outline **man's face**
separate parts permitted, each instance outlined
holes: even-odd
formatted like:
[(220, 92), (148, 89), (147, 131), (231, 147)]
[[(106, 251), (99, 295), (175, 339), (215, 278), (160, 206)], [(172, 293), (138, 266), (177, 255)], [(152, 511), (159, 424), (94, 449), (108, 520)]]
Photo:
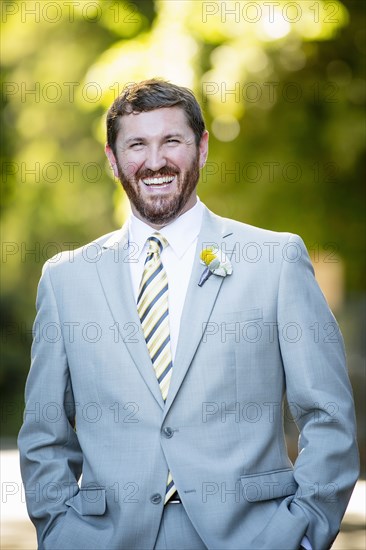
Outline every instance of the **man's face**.
[(192, 207), (196, 201), (196, 188), (199, 177), (199, 169), (203, 167), (207, 156), (208, 140), (208, 132), (204, 133), (197, 147), (193, 131), (188, 125), (184, 111), (178, 107), (157, 109), (152, 111), (125, 115), (120, 118), (120, 127), (116, 142), (116, 156), (106, 145), (106, 153), (113, 169), (115, 176), (119, 178), (130, 200), (132, 211), (137, 217), (155, 227), (162, 227)]

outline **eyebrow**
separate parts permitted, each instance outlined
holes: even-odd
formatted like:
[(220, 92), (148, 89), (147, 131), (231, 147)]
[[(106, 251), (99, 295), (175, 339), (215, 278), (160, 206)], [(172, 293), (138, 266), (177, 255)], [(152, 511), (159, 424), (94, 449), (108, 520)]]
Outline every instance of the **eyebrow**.
[[(177, 132), (178, 133), (171, 133), (164, 136), (163, 135), (163, 140), (174, 138), (179, 138), (183, 140), (184, 138), (185, 137), (181, 134)], [(140, 141), (144, 142), (146, 139), (147, 138), (135, 136), (137, 137), (132, 137), (127, 139), (125, 143), (128, 144), (132, 142), (139, 141)]]
[(181, 139), (184, 139), (184, 136), (181, 134), (177, 132), (178, 133), (172, 133), (165, 136), (164, 139), (168, 139), (170, 138), (177, 137)]

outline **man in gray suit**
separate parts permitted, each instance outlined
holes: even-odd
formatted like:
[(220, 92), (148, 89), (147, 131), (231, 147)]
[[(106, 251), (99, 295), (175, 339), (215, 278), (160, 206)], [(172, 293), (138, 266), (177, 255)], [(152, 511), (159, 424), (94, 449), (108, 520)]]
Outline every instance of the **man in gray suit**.
[[(199, 106), (190, 90), (156, 79), (130, 86), (116, 99), (108, 113), (106, 155), (129, 198), (132, 212), (124, 227), (78, 250), (46, 262), (38, 290), (36, 326), (30, 374), (27, 381), (25, 420), (18, 439), (29, 514), (37, 529), (39, 549), (208, 549), (326, 550), (334, 540), (359, 471), (352, 393), (347, 374), (341, 333), (314, 278), (311, 262), (302, 241), (297, 235), (267, 231), (212, 214), (195, 194), (200, 172), (207, 158), (208, 136)], [(289, 461), (283, 430), (283, 401), (285, 391), (300, 432), (299, 454), (294, 465)], [(314, 335), (314, 324), (319, 327), (320, 335)]]

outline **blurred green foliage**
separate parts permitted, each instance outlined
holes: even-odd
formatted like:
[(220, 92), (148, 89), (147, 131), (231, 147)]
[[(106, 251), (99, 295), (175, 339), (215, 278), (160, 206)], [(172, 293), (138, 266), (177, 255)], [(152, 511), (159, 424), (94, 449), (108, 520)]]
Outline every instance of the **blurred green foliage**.
[[(28, 366), (36, 287), (44, 261), (62, 250), (76, 248), (119, 226), (127, 215), (126, 200), (118, 184), (113, 180), (103, 154), (105, 110), (126, 83), (158, 75), (194, 89), (203, 107), (211, 136), (209, 157), (199, 189), (200, 198), (216, 213), (263, 227), (300, 233), (310, 249), (326, 250), (328, 243), (335, 243), (338, 257), (345, 263), (347, 292), (363, 291), (364, 209), (364, 164), (365, 132), (363, 112), (366, 94), (364, 62), (365, 46), (365, 3), (357, 1), (274, 2), (272, 8), (262, 2), (206, 2), (198, 0), (136, 1), (27, 2), (2, 0), (2, 202), (2, 368), (0, 382), (4, 394), (3, 435), (14, 435), (20, 425), (23, 388)], [(241, 10), (229, 14), (235, 4)]]

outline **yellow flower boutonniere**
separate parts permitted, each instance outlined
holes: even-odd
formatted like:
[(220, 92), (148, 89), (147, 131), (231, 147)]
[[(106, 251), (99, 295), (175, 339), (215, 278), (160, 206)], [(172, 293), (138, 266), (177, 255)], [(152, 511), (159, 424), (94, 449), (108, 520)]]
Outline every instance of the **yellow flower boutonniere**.
[(225, 255), (221, 250), (217, 250), (216, 247), (211, 246), (202, 250), (200, 254), (200, 263), (206, 266), (206, 268), (202, 274), (198, 285), (202, 287), (209, 277), (213, 274), (223, 277), (232, 273), (232, 266), (230, 262)]

